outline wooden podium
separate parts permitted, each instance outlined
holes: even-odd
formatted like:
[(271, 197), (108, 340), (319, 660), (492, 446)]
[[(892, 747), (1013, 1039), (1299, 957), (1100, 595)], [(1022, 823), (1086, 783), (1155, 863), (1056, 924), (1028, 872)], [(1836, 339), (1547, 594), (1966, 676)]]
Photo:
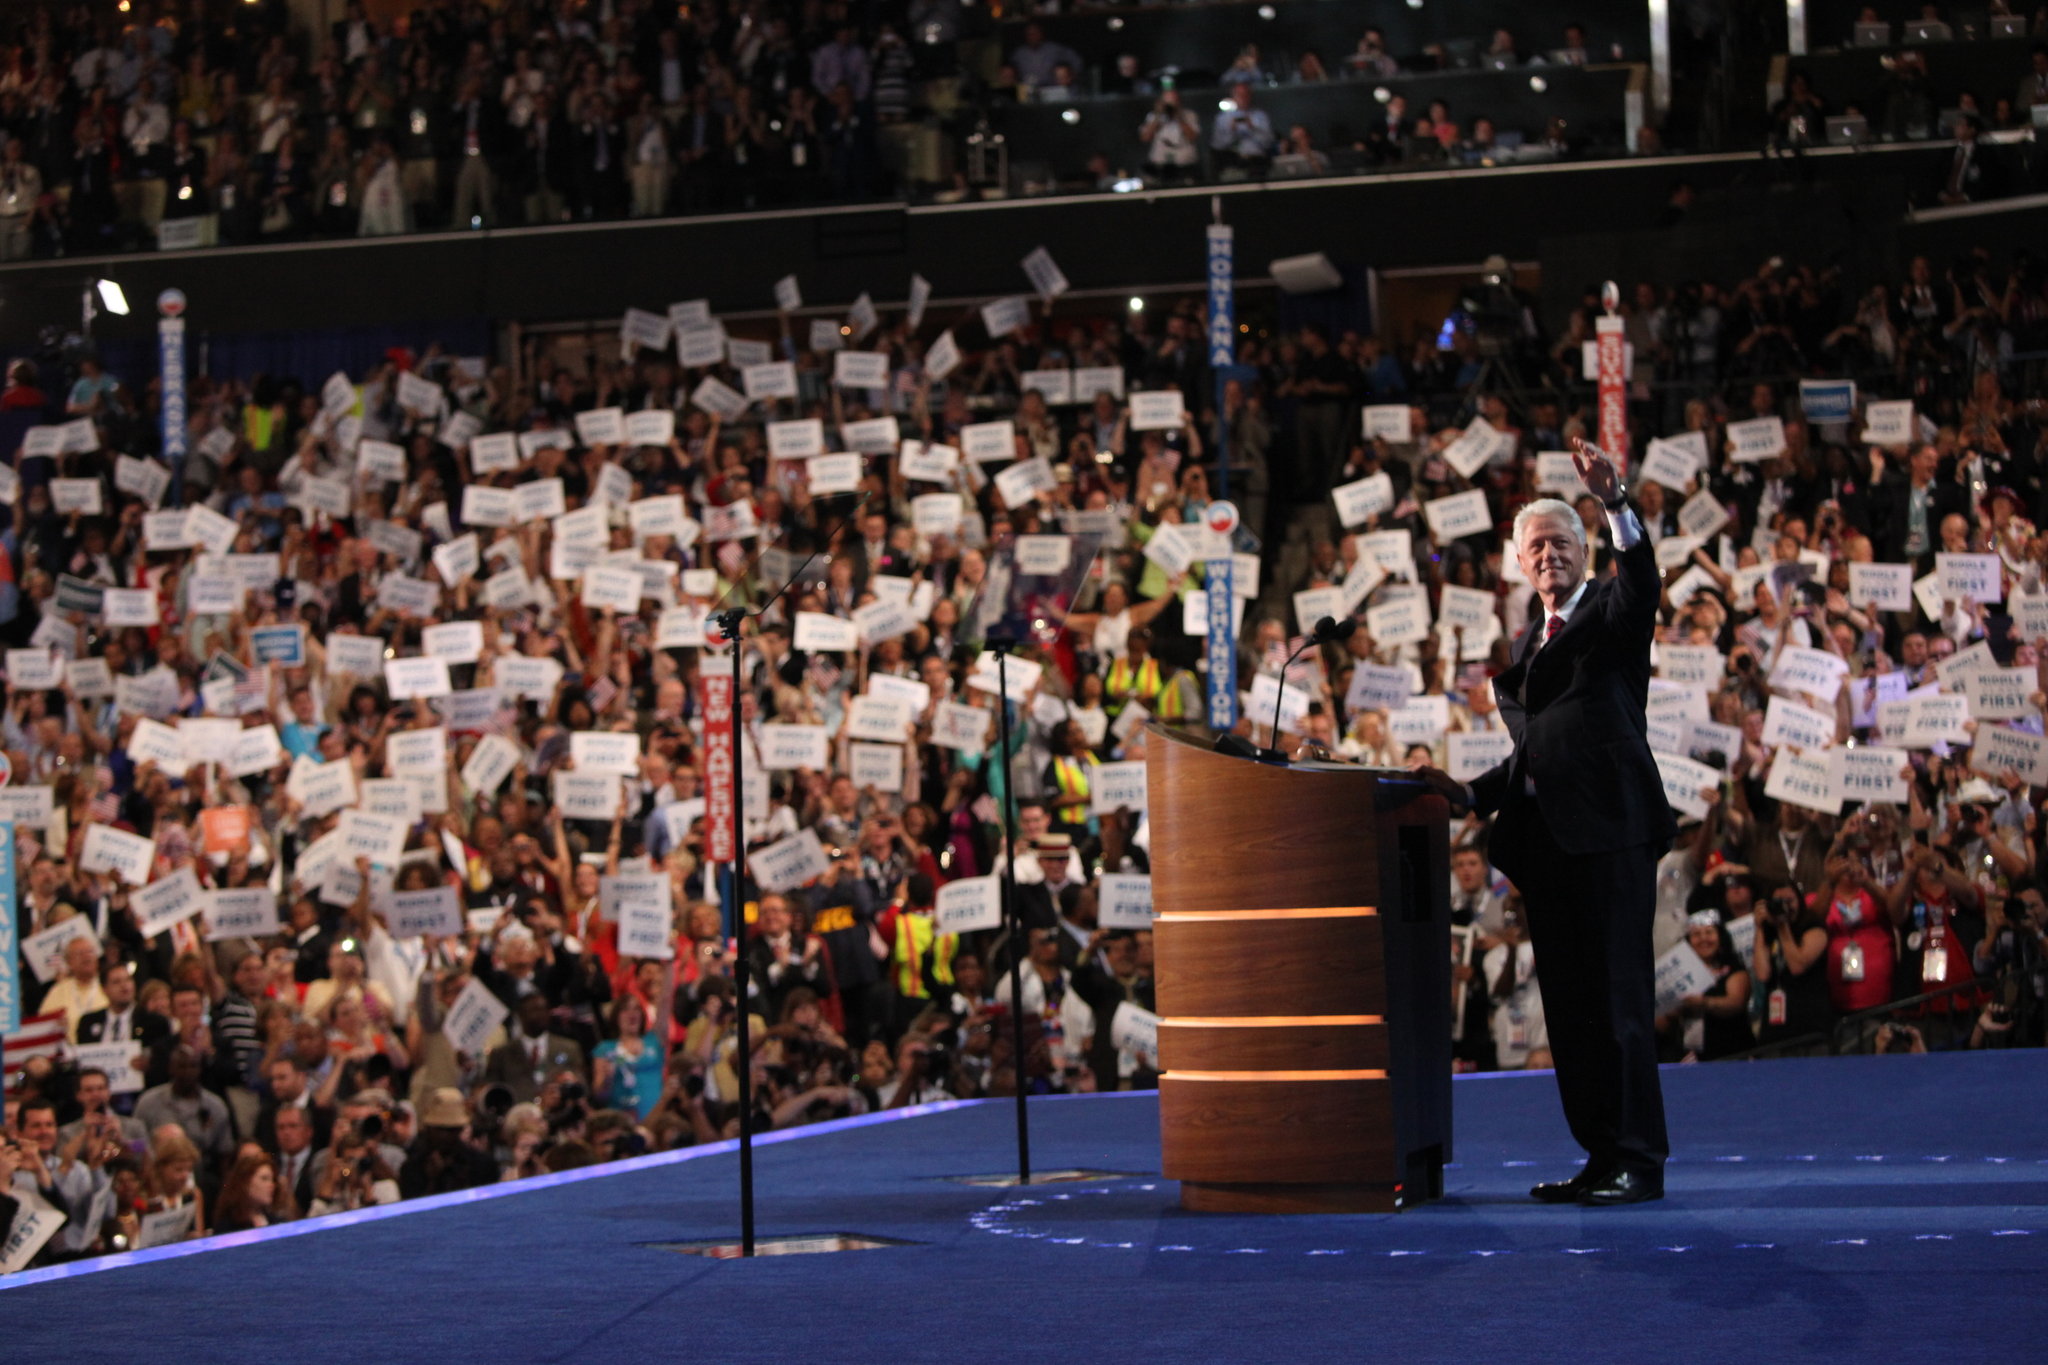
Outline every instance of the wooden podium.
[(1327, 1213), (1394, 1210), (1442, 1195), (1442, 1165), (1451, 1158), (1450, 978), (1447, 802), (1402, 773), (1335, 764), (1280, 767), (1215, 752), (1196, 738), (1153, 725), (1147, 735), (1150, 858), (1154, 904), (1163, 1174), (1180, 1182), (1182, 1206), (1202, 1211)]

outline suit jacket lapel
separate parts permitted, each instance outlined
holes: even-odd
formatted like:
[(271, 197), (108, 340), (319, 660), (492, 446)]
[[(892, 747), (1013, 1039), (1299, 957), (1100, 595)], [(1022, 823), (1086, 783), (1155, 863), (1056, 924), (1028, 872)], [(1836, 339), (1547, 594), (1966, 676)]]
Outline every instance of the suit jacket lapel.
[(1538, 601), (1539, 612), (1518, 642), (1517, 653), (1523, 673), (1517, 687), (1517, 696), (1526, 709), (1530, 682), (1537, 657), (1562, 643), (1587, 615), (1595, 594), (1600, 590), (1601, 580), (1594, 580), (1589, 582), (1557, 636), (1539, 649), (1536, 642), (1547, 623), (1549, 614)]

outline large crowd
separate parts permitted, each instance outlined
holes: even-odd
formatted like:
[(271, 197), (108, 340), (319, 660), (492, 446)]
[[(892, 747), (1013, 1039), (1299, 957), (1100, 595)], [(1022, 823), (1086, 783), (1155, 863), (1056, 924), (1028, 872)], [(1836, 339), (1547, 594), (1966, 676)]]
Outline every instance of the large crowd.
[[(985, 347), (894, 309), (729, 333), (699, 304), (622, 319), (619, 357), (584, 366), (399, 350), (355, 374), (192, 378), (185, 457), (163, 461), (155, 376), (108, 373), (86, 352), (8, 363), (0, 606), (22, 1028), (7, 1038), (6, 1215), (44, 1231), (21, 1265), (254, 1226), (719, 1139), (739, 1128), (738, 1016), (749, 1018), (753, 1123), (763, 1130), (939, 1099), (1149, 1087), (1155, 1077), (1145, 815), (1128, 782), (1153, 722), (1198, 725), (1204, 712), (1204, 564), (1234, 554), (1243, 712), (1281, 715), (1282, 747), (1470, 775), (1503, 741), (1488, 684), (1530, 616), (1502, 528), (1539, 491), (1574, 494), (1562, 448), (1595, 410), (1569, 363), (1595, 304), (1552, 346), (1510, 290), (1404, 355), (1311, 326), (1244, 342), (1216, 413), (1199, 299), (1118, 315), (992, 304)], [(1667, 1055), (2041, 1044), (2048, 611), (2048, 404), (2022, 388), (2048, 305), (2030, 265), (1980, 259), (1853, 294), (1826, 273), (1774, 261), (1730, 287), (1629, 291), (1631, 486), (1668, 581), (1647, 729), (1684, 829), (1660, 868), (1656, 940)], [(1451, 864), (1460, 1067), (1542, 1065), (1541, 973), (1478, 820), (1460, 823)], [(1066, 618), (1041, 617), (1001, 674), (971, 640), (970, 609), (1011, 553), (1096, 544)], [(713, 854), (735, 820), (750, 852), (731, 920)], [(1312, 621), (1351, 612), (1364, 628), (1281, 671)], [(706, 616), (748, 606), (736, 700), (719, 691), (734, 663)], [(1202, 517), (1226, 478), (1249, 534), (1221, 544)], [(989, 913), (1012, 862), (1018, 937)], [(1596, 572), (1607, 571), (1605, 520), (1582, 499)], [(745, 745), (738, 810), (729, 797), (731, 729)]]
[[(1541, 89), (1547, 70), (1645, 58), (1570, 22), (1394, 52), (1380, 27), (1363, 25), (1350, 51), (1265, 53), (1251, 40), (1198, 73), (1136, 49), (1089, 61), (1032, 24), (1006, 26), (961, 0), (899, 0), (861, 7), (768, 0), (744, 5), (522, 0), (500, 6), (433, 0), (383, 22), (357, 0), (326, 30), (295, 23), (287, 6), (213, 0), (22, 5), (0, 19), (0, 260), (639, 217), (919, 195), (945, 200), (1059, 185), (1087, 191), (1158, 181), (1477, 165), (1579, 156), (1600, 140), (1611, 155), (1664, 150), (1655, 119), (1621, 147), (1622, 110), (1565, 110), (1521, 128), (1499, 113), (1376, 84), (1397, 75), (1457, 70), (1523, 72)], [(1155, 95), (1155, 108), (1110, 146), (1019, 143), (1016, 174), (973, 165), (974, 150), (1007, 108), (1115, 95)], [(1909, 137), (1941, 136), (1924, 73), (1917, 85), (1902, 74), (1874, 126)], [(1771, 137), (1819, 144), (1830, 109), (1793, 73), (1791, 93), (1772, 111)], [(1973, 200), (2026, 187), (2033, 176), (2000, 147), (1938, 194)], [(2016, 65), (2017, 93), (1987, 92), (1964, 109), (2020, 136), (2038, 81)], [(1310, 118), (1276, 121), (1264, 106), (1268, 88), (1349, 82)], [(1701, 76), (1716, 58), (1721, 22), (1703, 14), (1679, 32), (1679, 75)], [(1272, 7), (1245, 5), (1240, 30), (1255, 39)]]

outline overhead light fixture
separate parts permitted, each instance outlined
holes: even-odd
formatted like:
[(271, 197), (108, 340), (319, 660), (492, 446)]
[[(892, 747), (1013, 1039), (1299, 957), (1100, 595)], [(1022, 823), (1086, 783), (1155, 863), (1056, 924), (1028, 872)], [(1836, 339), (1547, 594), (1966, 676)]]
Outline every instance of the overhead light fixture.
[(127, 316), (130, 312), (130, 307), (123, 291), (117, 282), (103, 278), (95, 281), (95, 286), (103, 307), (108, 313), (118, 316)]
[(1128, 307), (1129, 311), (1134, 313), (1143, 311), (1145, 304), (1141, 296), (1131, 296), (1128, 301)]
[(1284, 292), (1290, 294), (1313, 294), (1335, 289), (1342, 285), (1342, 275), (1326, 254), (1318, 252), (1275, 260), (1270, 263), (1267, 273)]

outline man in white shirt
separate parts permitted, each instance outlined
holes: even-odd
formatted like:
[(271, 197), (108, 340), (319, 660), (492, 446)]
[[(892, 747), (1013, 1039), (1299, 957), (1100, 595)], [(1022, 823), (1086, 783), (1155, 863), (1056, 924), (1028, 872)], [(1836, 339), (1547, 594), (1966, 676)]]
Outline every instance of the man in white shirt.
[(108, 1000), (99, 980), (100, 944), (90, 936), (70, 939), (64, 950), (65, 975), (53, 984), (42, 1001), (42, 1013), (53, 1013), (60, 1009), (65, 1013), (67, 1038), (74, 1043), (78, 1041), (78, 1026), (84, 1015), (106, 1009)]

